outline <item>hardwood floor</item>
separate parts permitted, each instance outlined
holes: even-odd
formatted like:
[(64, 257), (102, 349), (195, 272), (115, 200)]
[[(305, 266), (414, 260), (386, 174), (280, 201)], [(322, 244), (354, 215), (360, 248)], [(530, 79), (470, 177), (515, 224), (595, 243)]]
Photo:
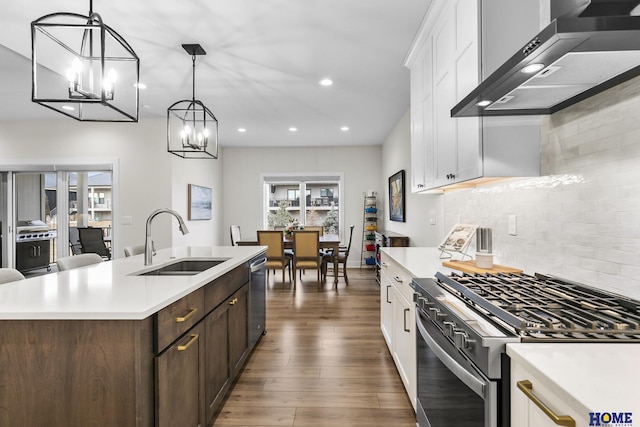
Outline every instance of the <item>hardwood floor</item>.
[(214, 420), (213, 426), (374, 426), (415, 427), (415, 415), (380, 331), (379, 318), (379, 287), (370, 269), (348, 269), (349, 287), (340, 277), (337, 293), (332, 287), (331, 276), (319, 291), (315, 271), (309, 271), (298, 284), (295, 293), (288, 282), (282, 283), (280, 274), (270, 274), (267, 295), (267, 334), (262, 337)]

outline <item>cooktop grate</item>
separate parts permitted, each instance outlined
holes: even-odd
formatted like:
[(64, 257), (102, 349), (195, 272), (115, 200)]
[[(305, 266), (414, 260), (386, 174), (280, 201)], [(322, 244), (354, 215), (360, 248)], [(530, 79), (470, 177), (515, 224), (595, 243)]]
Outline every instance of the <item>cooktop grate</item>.
[(565, 280), (539, 274), (534, 276), (523, 274), (476, 275), (462, 274), (453, 274), (449, 276), (437, 273), (438, 283), (464, 300), (470, 305), (510, 326), (525, 339), (538, 340), (558, 340), (597, 341), (601, 340), (618, 341), (633, 341), (640, 340), (640, 302), (583, 285)]

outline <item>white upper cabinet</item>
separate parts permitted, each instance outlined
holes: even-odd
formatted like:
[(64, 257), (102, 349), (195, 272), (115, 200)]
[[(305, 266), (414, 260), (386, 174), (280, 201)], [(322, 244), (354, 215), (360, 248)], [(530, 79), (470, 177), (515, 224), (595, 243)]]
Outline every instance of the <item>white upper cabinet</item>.
[[(506, 0), (434, 0), (413, 43), (405, 64), (411, 71), (411, 179), (412, 192), (419, 192), (436, 189), (480, 178), (539, 175), (540, 164), (539, 145), (540, 135), (539, 118), (498, 118), (494, 120), (473, 117), (467, 118), (451, 118), (450, 110), (480, 83), (485, 49), (492, 57), (496, 57), (495, 51), (513, 52), (527, 41), (520, 35), (509, 40), (510, 34), (500, 34), (500, 27), (493, 22), (502, 12), (495, 2), (501, 2)], [(508, 0), (515, 16), (501, 15), (500, 20), (510, 19), (535, 21), (533, 26), (537, 28), (539, 21), (539, 6), (537, 1), (525, 0)], [(480, 40), (500, 40), (500, 46), (481, 46)], [(490, 31), (481, 24), (484, 20), (494, 26)], [(514, 8), (513, 3), (523, 6), (528, 1), (529, 8)], [(531, 13), (531, 3), (535, 3), (535, 13)], [(523, 17), (519, 11), (527, 10)], [(525, 26), (524, 35), (529, 30)]]

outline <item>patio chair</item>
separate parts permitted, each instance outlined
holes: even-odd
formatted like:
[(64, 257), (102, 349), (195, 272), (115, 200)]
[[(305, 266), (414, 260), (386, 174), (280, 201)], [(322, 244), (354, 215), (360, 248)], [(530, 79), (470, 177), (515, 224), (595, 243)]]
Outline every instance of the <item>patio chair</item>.
[(95, 253), (109, 260), (111, 259), (111, 252), (106, 246), (103, 236), (103, 230), (100, 228), (94, 228), (90, 227), (82, 228), (78, 227), (80, 244), (82, 245), (82, 253)]

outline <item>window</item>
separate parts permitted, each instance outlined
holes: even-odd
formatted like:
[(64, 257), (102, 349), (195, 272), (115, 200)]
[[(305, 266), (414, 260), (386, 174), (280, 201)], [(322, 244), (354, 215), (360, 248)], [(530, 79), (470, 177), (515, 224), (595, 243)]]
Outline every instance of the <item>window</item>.
[[(302, 226), (323, 226), (323, 234), (341, 235), (343, 213), (341, 209), (340, 194), (343, 178), (341, 174), (329, 174), (325, 176), (298, 176), (294, 175), (278, 176), (263, 176), (264, 192), (263, 227), (267, 229), (275, 229), (287, 227), (294, 222)], [(305, 194), (304, 199), (300, 199), (300, 194)]]

